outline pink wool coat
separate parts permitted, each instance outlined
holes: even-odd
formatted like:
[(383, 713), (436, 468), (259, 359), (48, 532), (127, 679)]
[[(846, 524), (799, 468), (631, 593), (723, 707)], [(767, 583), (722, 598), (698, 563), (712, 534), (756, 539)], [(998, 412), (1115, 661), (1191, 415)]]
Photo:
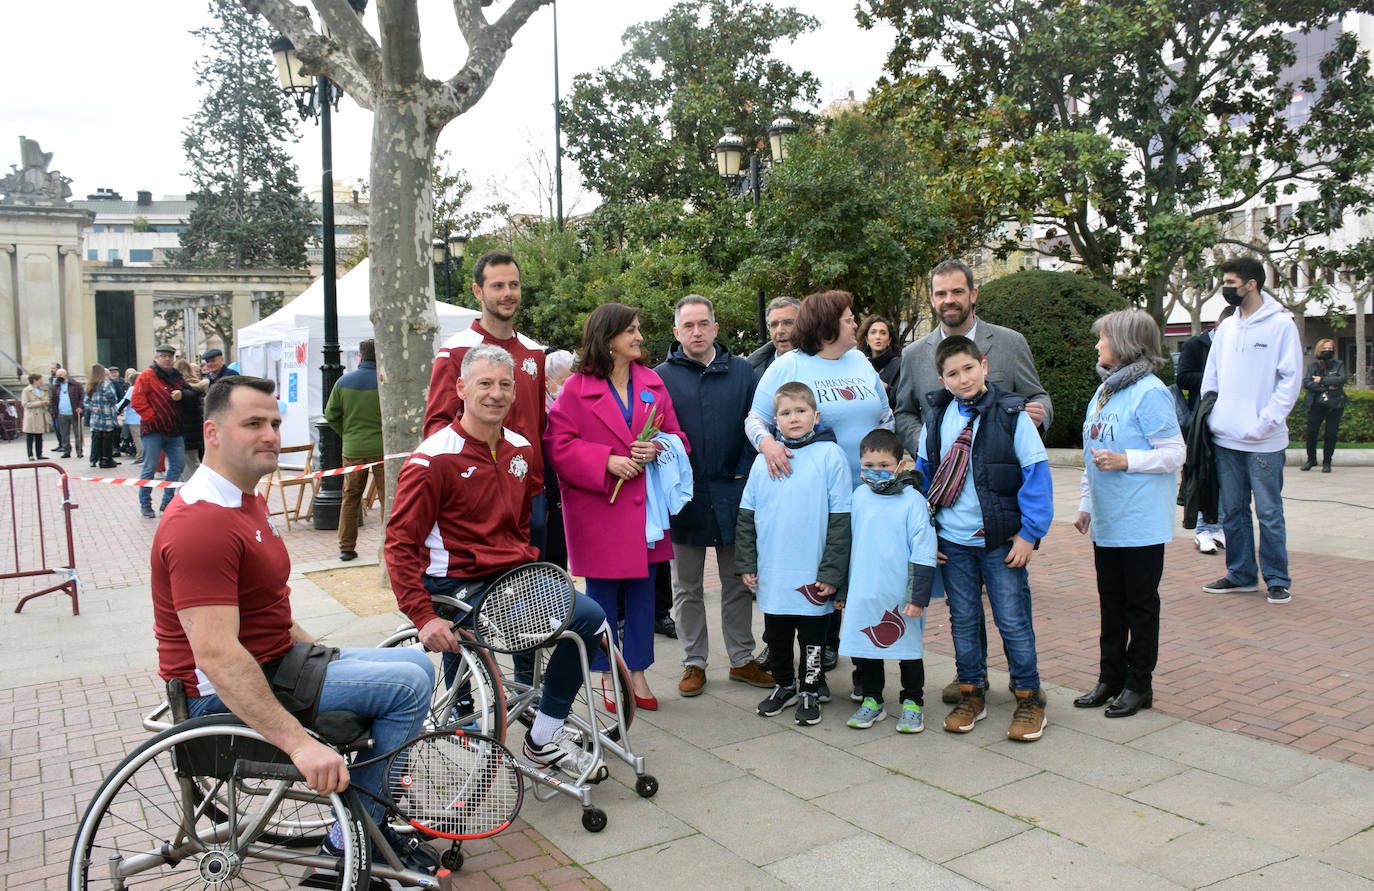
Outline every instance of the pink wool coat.
[(649, 566), (673, 558), (672, 545), (666, 536), (650, 550), (646, 543), (645, 474), (625, 481), (613, 505), (609, 500), (617, 479), (606, 470), (610, 455), (630, 456), (630, 445), (645, 426), (651, 406), (640, 397), (644, 391), (652, 393), (656, 424), (662, 432), (677, 434), (686, 446), (687, 442), (672, 408), (671, 397), (659, 376), (651, 369), (635, 364), (632, 369), (633, 418), (629, 429), (608, 381), (585, 374), (571, 374), (549, 412), (543, 442), (545, 459), (551, 462), (560, 480), (570, 571), (577, 576), (613, 579), (639, 579), (649, 575)]

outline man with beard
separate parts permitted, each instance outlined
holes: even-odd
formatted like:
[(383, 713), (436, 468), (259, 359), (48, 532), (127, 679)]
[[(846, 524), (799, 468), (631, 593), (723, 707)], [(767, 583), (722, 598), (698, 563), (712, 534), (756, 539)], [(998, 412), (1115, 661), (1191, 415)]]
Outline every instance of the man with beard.
[[(545, 397), (545, 355), (539, 344), (515, 331), (514, 317), (521, 304), (520, 270), (512, 254), (494, 249), (482, 255), (473, 267), (473, 293), (482, 308), (482, 316), (467, 329), (448, 339), (438, 350), (431, 376), (423, 425), (425, 438), (442, 429), (463, 413), (463, 404), (456, 387), (463, 358), (469, 349), (484, 343), (502, 347), (514, 360), (515, 398), (505, 425), (529, 441), (533, 450), (531, 471), (537, 479), (543, 479), (542, 436), (546, 421)], [(540, 492), (533, 497), (530, 522), (531, 541), (543, 556), (547, 512), (545, 494)]]
[[(987, 363), (987, 380), (1027, 399), (1025, 413), (1044, 436), (1053, 419), (1051, 400), (1041, 383), (1027, 342), (1019, 332), (980, 320), (976, 316), (977, 290), (971, 268), (960, 261), (951, 259), (939, 263), (931, 272), (931, 309), (939, 323), (931, 333), (905, 348), (902, 355), (895, 410), (897, 430), (908, 453), (914, 457), (918, 451), (922, 425), (930, 405), (930, 396), (943, 392), (934, 359), (937, 346), (948, 336), (962, 335), (974, 341)], [(942, 700), (947, 703), (959, 702), (958, 679), (943, 689)], [(986, 670), (987, 644), (984, 624), (980, 621), (984, 670)]]

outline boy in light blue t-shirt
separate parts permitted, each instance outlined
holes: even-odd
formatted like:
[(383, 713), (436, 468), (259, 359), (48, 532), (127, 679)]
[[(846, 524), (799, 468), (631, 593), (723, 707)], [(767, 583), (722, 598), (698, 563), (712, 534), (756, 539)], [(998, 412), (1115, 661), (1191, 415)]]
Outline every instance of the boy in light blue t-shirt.
[(1025, 398), (987, 382), (987, 362), (971, 339), (958, 335), (946, 337), (936, 349), (935, 360), (945, 390), (934, 398), (919, 441), (918, 462), (938, 533), (941, 570), (949, 611), (961, 699), (945, 719), (945, 731), (966, 734), (985, 716), (986, 664), (979, 632), (983, 622), (980, 601), (984, 587), (1007, 654), (1015, 702), (1008, 738), (1026, 743), (1040, 739), (1046, 726), (1045, 697), (1041, 687), (1026, 566), (1053, 518), (1052, 484), (1046, 452), (1025, 410)]
[(937, 555), (936, 535), (927, 505), (910, 473), (898, 473), (904, 450), (901, 439), (894, 432), (880, 428), (869, 432), (859, 444), (862, 484), (852, 492), (850, 574), (844, 593), (837, 595), (836, 607), (845, 611), (838, 652), (853, 659), (862, 704), (847, 723), (850, 728), (865, 729), (886, 718), (883, 695), (886, 660), (899, 660), (901, 685), (898, 733), (919, 733), (923, 728), (923, 647), (924, 611), (931, 598)]
[[(835, 595), (847, 576), (850, 542), (849, 522), (851, 479), (848, 462), (830, 430), (816, 430), (818, 416), (814, 393), (800, 381), (780, 385), (773, 398), (778, 440), (793, 452), (791, 474), (781, 480), (771, 478), (764, 455), (755, 459), (741, 501), (736, 534), (736, 567), (746, 585), (756, 590), (759, 609), (764, 613), (764, 638), (776, 687), (758, 707), (759, 715), (771, 718), (796, 701), (795, 722), (805, 725), (818, 724), (825, 679), (820, 659)], [(799, 684), (794, 641), (802, 646)]]

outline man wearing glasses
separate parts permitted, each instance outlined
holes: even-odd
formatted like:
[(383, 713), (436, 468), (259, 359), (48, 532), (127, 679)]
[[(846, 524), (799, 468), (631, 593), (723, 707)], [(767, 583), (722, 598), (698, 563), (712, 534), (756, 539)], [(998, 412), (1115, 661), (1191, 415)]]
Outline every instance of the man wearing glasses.
[(776, 297), (768, 304), (766, 318), (770, 341), (748, 356), (748, 360), (754, 371), (756, 380), (760, 378), (771, 364), (780, 356), (793, 349), (791, 337), (800, 308), (800, 301), (791, 297)]

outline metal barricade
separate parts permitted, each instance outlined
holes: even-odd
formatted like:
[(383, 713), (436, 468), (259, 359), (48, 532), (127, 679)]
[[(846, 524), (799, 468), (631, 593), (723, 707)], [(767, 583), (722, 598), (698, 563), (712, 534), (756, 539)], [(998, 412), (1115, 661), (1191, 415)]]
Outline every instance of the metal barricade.
[[(79, 615), (79, 582), (77, 578), (71, 511), (77, 507), (70, 499), (69, 482), (61, 465), (50, 462), (31, 462), (23, 464), (0, 465), (0, 469), (7, 477), (10, 499), (10, 540), (13, 551), (13, 570), (0, 572), (0, 580), (57, 574), (64, 581), (22, 597), (13, 611), (18, 614), (28, 601), (49, 593), (65, 591), (71, 599), (72, 615)], [(54, 563), (61, 558), (58, 547), (49, 548), (45, 527), (45, 486), (49, 494), (56, 489), (62, 494), (60, 507), (66, 539), (66, 565), (50, 565), (50, 550)], [(21, 497), (28, 489), (27, 475), (32, 473), (33, 493), (32, 503), (24, 499), (21, 511)], [(58, 478), (44, 477), (44, 470), (56, 471)], [(31, 566), (36, 551), (38, 566)]]

